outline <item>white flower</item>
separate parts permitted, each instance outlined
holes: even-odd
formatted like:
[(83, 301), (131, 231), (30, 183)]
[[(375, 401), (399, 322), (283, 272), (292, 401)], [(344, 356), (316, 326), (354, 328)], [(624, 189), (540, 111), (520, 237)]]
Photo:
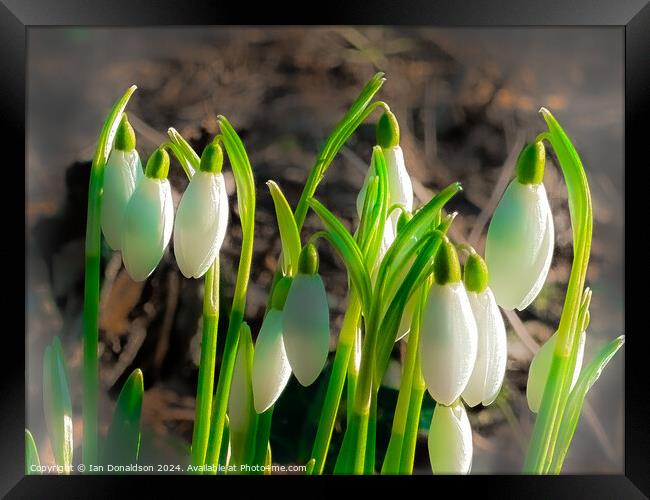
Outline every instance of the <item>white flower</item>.
[(476, 323), (478, 336), (477, 353), (476, 361), (468, 383), (462, 394), (464, 400), (471, 408), (481, 403), (486, 407), (495, 400), (501, 387), (505, 373), (507, 357), (507, 347), (505, 326), (500, 312), (490, 288), (486, 288), (483, 292), (467, 292)]
[(134, 281), (143, 281), (152, 273), (160, 261), (169, 242), (172, 234), (174, 212), (170, 185), (167, 179), (156, 179), (145, 176), (138, 184), (128, 204), (125, 212), (124, 229), (122, 237), (122, 251), (125, 268)]
[(182, 197), (178, 209), (174, 226), (174, 251), (177, 263), (183, 275), (188, 278), (198, 278), (204, 275), (217, 256), (225, 237), (228, 221), (229, 207), (223, 174), (197, 170)]
[(499, 305), (508, 310), (516, 309), (523, 310), (535, 299), (544, 284), (550, 267), (554, 246), (554, 230), (553, 219), (544, 184), (523, 184), (515, 179), (509, 185), (494, 214), (488, 230), (485, 255), (490, 277), (490, 286)]
[(101, 214), (101, 228), (108, 244), (113, 250), (120, 250), (124, 223), (124, 216), (127, 205), (138, 183), (144, 176), (140, 159), (136, 150), (126, 151), (113, 149), (105, 166)]
[(317, 274), (303, 274), (299, 272), (293, 281), (286, 300), (283, 316), (283, 338), (287, 356), (293, 372), (300, 383), (304, 386), (308, 386), (314, 382), (324, 367), (328, 357), (330, 335), (329, 326), (329, 313), (326, 293), (321, 277)]
[[(553, 355), (558, 338), (558, 335), (556, 331), (539, 350), (534, 356), (530, 366), (526, 392), (528, 405), (532, 412), (537, 413), (541, 404), (546, 382), (550, 371)], [(586, 336), (586, 332), (582, 331), (578, 340), (578, 348), (576, 362), (571, 384), (571, 390), (575, 385), (580, 373), (583, 361)]]
[(459, 401), (452, 406), (444, 406), (438, 403), (434, 410), (428, 437), (429, 456), (433, 474), (466, 474), (470, 472), (473, 454), (472, 431), (464, 406)]
[(461, 281), (442, 284), (434, 283), (429, 292), (422, 321), (419, 349), (423, 375), (430, 394), (439, 404), (450, 405), (459, 397), (465, 388), (472, 372), (475, 363), (477, 351), (477, 327), (467, 294)]
[(288, 383), (291, 374), (291, 370), (286, 353), (282, 334), (283, 312), (271, 307), (265, 317), (256, 341), (253, 362), (252, 382), (255, 408), (258, 413), (262, 413), (271, 407), (277, 400)]

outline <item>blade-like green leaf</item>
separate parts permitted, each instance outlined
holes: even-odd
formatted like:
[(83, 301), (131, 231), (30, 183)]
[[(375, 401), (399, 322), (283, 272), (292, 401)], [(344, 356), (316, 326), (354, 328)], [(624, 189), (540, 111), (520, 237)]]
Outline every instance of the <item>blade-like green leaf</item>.
[(137, 463), (140, 444), (140, 425), (144, 388), (142, 371), (136, 368), (125, 382), (118, 397), (112, 421), (106, 438), (105, 455), (105, 463), (113, 465), (125, 465)]
[(602, 371), (609, 362), (624, 343), (625, 337), (622, 335), (611, 342), (603, 348), (581, 372), (575, 386), (569, 395), (565, 411), (560, 426), (551, 468), (551, 472), (559, 474), (570, 445), (580, 417), (585, 398), (588, 392), (601, 375)]
[(219, 455), (218, 463), (220, 468), (222, 468), (219, 474), (222, 474), (224, 470), (228, 467), (230, 461), (231, 455), (230, 432), (230, 423), (229, 418), (226, 414), (224, 421), (223, 440), (222, 438), (221, 449)]
[(371, 298), (370, 283), (369, 275), (360, 250), (353, 238), (339, 220), (323, 205), (317, 200), (312, 198), (309, 203), (312, 208), (324, 224), (328, 238), (343, 260), (354, 285), (357, 289), (364, 309), (369, 307)]
[(269, 180), (267, 183), (274, 203), (282, 245), (282, 262), (283, 274), (287, 276), (294, 276), (297, 272), (301, 246), (300, 235), (290, 206), (280, 188), (274, 181)]
[(72, 411), (67, 374), (63, 353), (59, 339), (55, 337), (53, 343), (46, 348), (44, 356), (43, 381), (43, 397), (45, 420), (56, 464), (63, 468), (64, 474), (70, 474), (73, 458), (73, 444)]
[(187, 171), (190, 178), (194, 173), (194, 171), (198, 170), (200, 166), (200, 157), (178, 131), (171, 126), (168, 130), (168, 135), (173, 144), (178, 148), (185, 162), (183, 168)]
[(28, 429), (25, 429), (25, 475), (29, 475), (40, 474), (40, 471), (38, 469), (40, 466), (40, 461), (38, 451), (35, 442), (31, 433)]

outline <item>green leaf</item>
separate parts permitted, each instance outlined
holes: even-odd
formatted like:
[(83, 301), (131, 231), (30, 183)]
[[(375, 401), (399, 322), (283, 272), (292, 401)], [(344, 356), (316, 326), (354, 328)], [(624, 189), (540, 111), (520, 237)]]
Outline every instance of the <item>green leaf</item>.
[(33, 437), (31, 433), (28, 429), (25, 429), (25, 475), (29, 475), (40, 474), (38, 468), (40, 465), (40, 461), (38, 451)]
[(314, 458), (312, 458), (307, 462), (306, 467), (305, 475), (312, 475), (314, 468), (316, 459)]
[(370, 80), (362, 90), (357, 98), (331, 133), (316, 160), (295, 211), (296, 226), (301, 229), (307, 213), (309, 201), (314, 194), (318, 184), (322, 179), (327, 169), (342, 146), (374, 108), (370, 104), (373, 98), (385, 81), (384, 73), (378, 71)]
[(221, 449), (219, 455), (218, 462), (219, 466), (226, 468), (230, 461), (231, 452), (230, 437), (230, 422), (228, 417), (226, 414), (224, 421), (223, 440), (222, 438)]
[(371, 299), (370, 279), (361, 251), (352, 237), (347, 230), (337, 218), (323, 205), (317, 200), (312, 198), (309, 203), (311, 207), (321, 220), (325, 226), (328, 239), (342, 258), (363, 305), (365, 308), (369, 307)]
[(588, 392), (598, 379), (605, 367), (625, 342), (625, 337), (622, 335), (612, 341), (602, 349), (582, 371), (577, 381), (575, 386), (569, 395), (563, 416), (557, 440), (551, 468), (551, 472), (559, 474), (570, 445), (580, 417), (585, 398)]
[(121, 465), (136, 464), (138, 459), (140, 443), (140, 425), (144, 390), (143, 375), (141, 369), (135, 369), (124, 383), (117, 400), (111, 424), (106, 439), (105, 464)]
[(301, 246), (300, 235), (290, 206), (280, 188), (274, 181), (269, 180), (267, 183), (274, 203), (282, 245), (282, 260), (283, 274), (286, 276), (293, 276), (297, 273), (299, 256), (301, 251)]
[(189, 177), (192, 177), (195, 171), (200, 168), (200, 157), (178, 131), (171, 126), (168, 130), (168, 135), (173, 144), (177, 147), (184, 161), (183, 167)]
[(46, 348), (44, 356), (43, 381), (43, 399), (45, 420), (56, 464), (64, 469), (64, 474), (69, 474), (73, 460), (73, 430), (72, 411), (67, 374), (63, 353), (59, 338), (55, 337), (53, 343)]

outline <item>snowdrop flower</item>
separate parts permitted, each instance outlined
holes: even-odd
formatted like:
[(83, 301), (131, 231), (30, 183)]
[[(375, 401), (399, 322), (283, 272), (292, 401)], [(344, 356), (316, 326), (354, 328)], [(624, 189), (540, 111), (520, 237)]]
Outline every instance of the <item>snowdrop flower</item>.
[[(386, 160), (388, 188), (388, 207), (397, 204), (401, 205), (410, 213), (413, 209), (413, 192), (412, 183), (405, 166), (403, 153), (399, 143), (399, 127), (395, 115), (387, 110), (380, 118), (377, 124), (376, 134), (377, 144), (382, 147)], [(380, 251), (379, 262), (395, 239), (399, 215), (399, 211), (393, 210), (386, 221), (382, 243)], [(369, 168), (366, 174), (364, 182), (358, 195), (356, 204), (358, 216), (362, 216), (364, 201), (368, 183), (372, 173)]]
[[(528, 378), (526, 394), (529, 408), (532, 412), (537, 413), (539, 409), (550, 370), (554, 351), (558, 340), (558, 334), (556, 331), (549, 339), (539, 350), (534, 356), (530, 366)], [(571, 384), (571, 390), (575, 386), (581, 370), (583, 361), (586, 336), (586, 331), (581, 331), (578, 341), (578, 348), (576, 362)]]
[(463, 404), (458, 401), (451, 406), (445, 406), (437, 404), (434, 410), (428, 437), (429, 456), (432, 470), (434, 474), (466, 474), (470, 472), (473, 454), (472, 433), (471, 427)]
[(465, 288), (461, 281), (460, 266), (455, 248), (451, 242), (445, 237), (436, 255), (434, 265), (434, 276), (435, 282), (430, 289), (423, 314), (419, 346), (422, 371), (429, 393), (438, 403), (448, 406), (458, 399), (468, 382), (476, 361), (478, 337), (475, 319)]
[(318, 272), (318, 255), (315, 246), (309, 243), (303, 249), (300, 256), (298, 272), (291, 285), (284, 307), (282, 327), (284, 344), (289, 363), (298, 381), (304, 386), (309, 386), (314, 382), (326, 364), (329, 348), (330, 333), (329, 328), (329, 312), (327, 298), (323, 282)]
[(113, 149), (105, 166), (101, 214), (101, 228), (108, 244), (113, 250), (120, 250), (124, 224), (124, 216), (127, 205), (138, 183), (144, 177), (140, 158), (135, 148), (136, 144), (135, 134), (128, 120), (126, 113), (124, 113), (116, 133)]
[(223, 153), (221, 147), (217, 144), (211, 143), (205, 148), (201, 158), (200, 168), (192, 178), (180, 201), (174, 226), (174, 252), (179, 269), (186, 278), (198, 278), (204, 275), (217, 256), (224, 240), (227, 228), (229, 208), (224, 178), (222, 173)]
[(283, 316), (283, 309), (292, 280), (288, 277), (284, 277), (276, 284), (273, 295), (271, 307), (264, 318), (256, 343), (253, 361), (252, 383), (253, 387), (254, 403), (257, 413), (262, 413), (270, 408), (277, 400), (288, 383), (291, 373), (291, 368), (288, 361), (282, 334)]
[(495, 400), (500, 390), (505, 375), (507, 356), (507, 346), (504, 322), (491, 290), (488, 286), (488, 270), (482, 258), (473, 251), (468, 257), (464, 270), (464, 283), (477, 327), (478, 340), (476, 361), (468, 383), (462, 394), (462, 398), (468, 406), (473, 407), (481, 403), (486, 407)]
[(167, 152), (163, 149), (159, 148), (152, 153), (148, 160), (144, 176), (138, 184), (126, 208), (124, 220), (124, 230), (122, 236), (122, 251), (125, 268), (134, 281), (143, 281), (152, 273), (159, 263), (170, 240), (172, 232), (174, 215), (172, 198), (170, 185), (167, 179), (170, 161)]
[(546, 279), (550, 267), (554, 246), (554, 230), (553, 219), (543, 181), (545, 151), (542, 141), (524, 147), (517, 161), (517, 176), (509, 185), (497, 207), (488, 230), (485, 255), (490, 274), (490, 286), (499, 305), (508, 310), (516, 309), (523, 310), (537, 297)]

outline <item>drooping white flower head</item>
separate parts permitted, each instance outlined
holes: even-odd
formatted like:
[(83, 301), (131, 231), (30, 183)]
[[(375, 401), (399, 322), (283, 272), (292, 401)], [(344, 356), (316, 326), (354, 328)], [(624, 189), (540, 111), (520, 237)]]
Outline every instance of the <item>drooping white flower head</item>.
[[(402, 206), (409, 214), (413, 209), (413, 190), (412, 183), (405, 166), (403, 152), (399, 144), (399, 127), (393, 112), (387, 111), (379, 119), (376, 132), (377, 144), (381, 146), (386, 160), (388, 191), (388, 208), (397, 204)], [(400, 214), (400, 210), (393, 210), (388, 217), (385, 224), (383, 237), (378, 259), (379, 263), (396, 237), (397, 225)], [(358, 216), (362, 217), (363, 207), (369, 181), (373, 173), (369, 168), (357, 198), (356, 205)]]
[(317, 272), (318, 264), (318, 256), (315, 248), (311, 243), (302, 249), (298, 272), (292, 283), (284, 306), (282, 331), (284, 343), (288, 360), (293, 372), (300, 383), (304, 386), (309, 386), (314, 382), (326, 364), (329, 348), (330, 333), (329, 328), (329, 311), (326, 293), (322, 279)]
[(171, 238), (174, 217), (173, 204), (170, 185), (167, 179), (169, 167), (169, 157), (166, 151), (158, 148), (149, 158), (145, 175), (138, 184), (126, 208), (124, 222), (124, 230), (122, 236), (122, 254), (127, 273), (136, 281), (142, 281), (148, 277), (158, 265)]
[(465, 288), (460, 280), (460, 267), (457, 254), (452, 244), (445, 238), (439, 249), (434, 262), (434, 276), (436, 281), (430, 289), (423, 314), (419, 344), (422, 372), (428, 391), (437, 402), (444, 405), (450, 405), (460, 397), (468, 382), (476, 360), (478, 336), (474, 315)]
[(471, 469), (473, 453), (472, 432), (465, 408), (461, 402), (457, 401), (452, 406), (436, 405), (432, 418), (428, 439), (429, 456), (432, 470), (434, 474), (468, 474)]
[(472, 374), (465, 389), (462, 394), (463, 399), (468, 406), (473, 407), (481, 403), (486, 407), (495, 400), (500, 390), (505, 374), (507, 358), (507, 342), (504, 322), (491, 290), (487, 285), (488, 281), (488, 271), (484, 261), (477, 253), (471, 253), (468, 258), (464, 270), (464, 283), (477, 326), (478, 339), (476, 360)]
[(134, 191), (137, 184), (144, 176), (140, 159), (135, 146), (135, 134), (128, 120), (126, 113), (124, 113), (116, 134), (113, 149), (110, 154), (104, 170), (104, 177), (101, 214), (101, 228), (108, 244), (113, 250), (120, 250), (122, 235), (124, 228), (124, 218), (126, 207)]
[[(558, 339), (558, 334), (556, 331), (539, 350), (534, 356), (530, 366), (528, 377), (526, 393), (529, 408), (532, 412), (537, 413), (541, 404), (546, 382), (549, 376), (553, 355)], [(584, 349), (586, 337), (586, 331), (581, 331), (578, 341), (578, 348), (576, 362), (571, 384), (571, 390), (575, 386), (581, 370), (584, 356)]]
[(276, 402), (288, 383), (291, 373), (291, 369), (286, 353), (282, 332), (284, 303), (291, 283), (291, 278), (284, 277), (276, 284), (273, 296), (272, 306), (266, 315), (256, 341), (253, 363), (252, 381), (253, 385), (254, 402), (257, 413), (262, 413), (270, 408)]
[(516, 309), (523, 310), (537, 297), (546, 279), (551, 263), (554, 246), (554, 228), (553, 219), (545, 188), (542, 182), (545, 153), (542, 143), (526, 146), (520, 155), (517, 167), (517, 177), (510, 183), (496, 209), (488, 230), (485, 254), (488, 267), (490, 271), (490, 286), (499, 305), (508, 310)]
[(229, 208), (224, 178), (221, 172), (223, 154), (220, 145), (210, 143), (205, 149), (202, 156), (200, 169), (195, 173), (181, 199), (176, 216), (174, 227), (174, 251), (179, 268), (185, 277), (199, 278), (204, 275), (217, 256), (223, 243), (227, 229)]

